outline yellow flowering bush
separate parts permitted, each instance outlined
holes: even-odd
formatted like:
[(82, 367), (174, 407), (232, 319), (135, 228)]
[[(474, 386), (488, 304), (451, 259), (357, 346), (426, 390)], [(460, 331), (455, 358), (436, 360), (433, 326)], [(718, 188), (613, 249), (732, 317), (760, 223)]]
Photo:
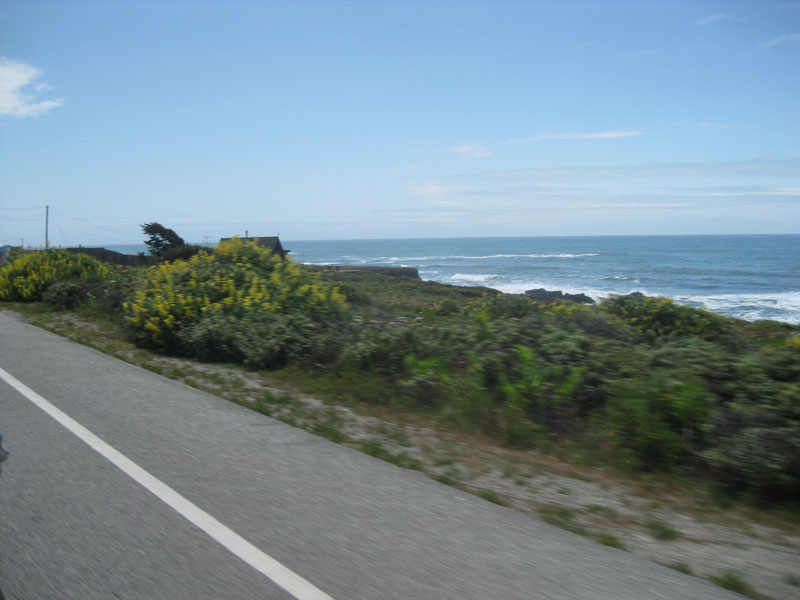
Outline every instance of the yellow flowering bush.
[[(319, 281), (308, 271), (290, 260), (282, 258), (252, 242), (244, 243), (238, 237), (217, 246), (211, 253), (202, 251), (186, 261), (178, 260), (150, 267), (139, 290), (135, 292), (133, 300), (124, 306), (128, 323), (140, 340), (158, 348), (173, 350), (180, 346), (182, 330), (200, 321), (216, 328), (223, 328), (234, 320), (252, 322), (265, 319), (272, 314), (300, 313), (313, 320), (338, 315), (345, 308), (345, 298), (338, 290)], [(237, 336), (242, 328), (237, 326)]]
[(676, 335), (681, 336), (695, 335), (710, 339), (724, 334), (728, 323), (724, 318), (707, 311), (679, 305), (668, 298), (639, 295), (628, 295), (626, 296), (616, 296), (603, 302), (602, 308), (605, 312), (617, 316), (637, 330), (647, 339), (655, 339), (660, 336)]
[(39, 301), (47, 288), (55, 282), (73, 280), (99, 280), (108, 276), (109, 270), (103, 263), (87, 255), (71, 253), (61, 249), (28, 252), (22, 255), (13, 262), (0, 270), (0, 300), (29, 301)]

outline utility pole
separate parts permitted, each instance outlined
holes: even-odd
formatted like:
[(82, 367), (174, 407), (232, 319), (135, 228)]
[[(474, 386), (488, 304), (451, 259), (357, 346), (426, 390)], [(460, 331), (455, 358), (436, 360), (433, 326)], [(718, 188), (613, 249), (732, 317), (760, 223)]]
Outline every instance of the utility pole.
[(49, 249), (49, 205), (46, 205), (46, 217), (45, 240), (45, 250)]

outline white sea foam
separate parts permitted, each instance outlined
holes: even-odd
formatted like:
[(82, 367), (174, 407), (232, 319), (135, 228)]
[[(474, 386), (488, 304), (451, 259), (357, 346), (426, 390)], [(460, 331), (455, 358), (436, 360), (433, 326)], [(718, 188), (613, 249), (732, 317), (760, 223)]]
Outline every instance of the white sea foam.
[(609, 281), (629, 281), (634, 283), (638, 283), (639, 279), (633, 277), (623, 276), (611, 275), (609, 276), (605, 276), (600, 278), (600, 280)]
[[(489, 282), (496, 282), (507, 278), (503, 277), (504, 276), (489, 274), (469, 274), (457, 273), (447, 277), (447, 283), (454, 283), (485, 284)], [(499, 289), (499, 286), (493, 284), (490, 286)]]
[(549, 290), (559, 290), (565, 293), (574, 294), (584, 293), (598, 302), (615, 295), (623, 295), (638, 292), (648, 296), (662, 296), (672, 298), (676, 303), (697, 307), (703, 307), (716, 313), (745, 320), (752, 321), (768, 319), (800, 325), (800, 291), (765, 294), (678, 295), (657, 293), (640, 286), (631, 285), (630, 289), (611, 291), (588, 287), (573, 287), (545, 281), (519, 281), (488, 274), (473, 275), (469, 274), (457, 274), (446, 278), (444, 282), (465, 285), (484, 285), (509, 294), (522, 294), (527, 290), (543, 288)]
[(673, 297), (676, 301), (696, 306), (703, 306), (709, 310), (747, 320), (772, 319), (794, 324), (800, 324), (800, 291), (758, 294), (748, 293), (738, 294), (700, 295), (677, 295)]
[(420, 262), (435, 261), (458, 260), (481, 260), (502, 259), (525, 258), (575, 258), (597, 256), (601, 253), (559, 253), (557, 254), (505, 254), (483, 255), (453, 255), (431, 256), (401, 257), (387, 257), (386, 260), (391, 262), (408, 261)]

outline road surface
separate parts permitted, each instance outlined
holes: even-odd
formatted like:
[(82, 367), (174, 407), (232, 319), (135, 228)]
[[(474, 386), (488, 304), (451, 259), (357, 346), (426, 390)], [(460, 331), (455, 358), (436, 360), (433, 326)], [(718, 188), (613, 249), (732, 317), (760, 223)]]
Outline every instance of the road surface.
[(103, 354), (27, 324), (0, 311), (0, 427), (12, 452), (0, 478), (0, 585), (9, 599), (220, 599), (381, 600), (492, 599), (691, 600), (741, 598), (714, 585), (602, 545), (386, 463)]

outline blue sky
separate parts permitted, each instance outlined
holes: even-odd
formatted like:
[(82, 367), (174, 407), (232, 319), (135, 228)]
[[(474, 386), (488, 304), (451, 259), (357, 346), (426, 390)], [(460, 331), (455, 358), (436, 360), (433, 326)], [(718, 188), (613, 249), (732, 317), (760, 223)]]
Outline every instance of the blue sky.
[(245, 233), (307, 239), (560, 235), (800, 233), (800, 1), (720, 1), (389, 1), (34, 1), (0, 0), (0, 243), (44, 244), (44, 205), (51, 206), (50, 243), (56, 245), (141, 243), (140, 224), (157, 220), (192, 241)]

